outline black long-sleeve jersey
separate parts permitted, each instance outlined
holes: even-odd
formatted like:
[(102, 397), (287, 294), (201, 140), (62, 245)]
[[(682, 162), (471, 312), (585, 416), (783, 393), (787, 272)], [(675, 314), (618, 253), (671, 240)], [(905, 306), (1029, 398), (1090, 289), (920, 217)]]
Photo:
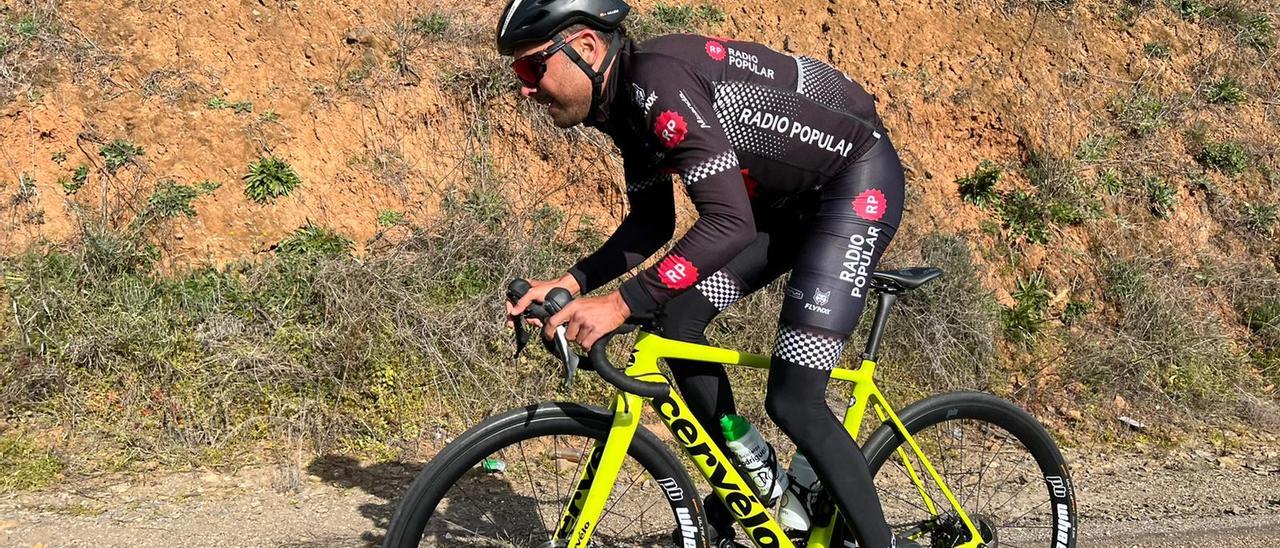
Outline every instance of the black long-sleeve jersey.
[(787, 55), (756, 43), (692, 35), (668, 35), (638, 44), (625, 40), (603, 93), (587, 123), (611, 136), (622, 153), (630, 211), (618, 228), (602, 247), (570, 269), (585, 294), (643, 262), (671, 238), (676, 224), (672, 176), (678, 173), (700, 217), (662, 261), (621, 285), (621, 294), (635, 316), (646, 317), (671, 298), (722, 268), (755, 237), (752, 201), (776, 199), (819, 187), (855, 160), (881, 137), (873, 97), (837, 69), (810, 57)]

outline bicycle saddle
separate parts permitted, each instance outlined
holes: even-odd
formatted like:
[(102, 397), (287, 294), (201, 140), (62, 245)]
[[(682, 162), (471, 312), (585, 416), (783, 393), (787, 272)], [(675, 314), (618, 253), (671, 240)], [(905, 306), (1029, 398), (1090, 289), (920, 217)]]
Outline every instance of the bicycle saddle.
[(942, 275), (943, 271), (937, 268), (929, 267), (915, 267), (904, 269), (874, 272), (872, 276), (872, 286), (876, 289), (883, 292), (893, 294), (899, 293), (916, 288)]

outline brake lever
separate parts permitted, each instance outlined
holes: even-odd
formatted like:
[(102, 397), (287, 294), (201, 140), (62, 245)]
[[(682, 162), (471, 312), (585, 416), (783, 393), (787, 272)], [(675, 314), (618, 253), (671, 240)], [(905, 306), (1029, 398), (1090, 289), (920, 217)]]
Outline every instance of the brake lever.
[(555, 343), (560, 351), (560, 357), (566, 367), (565, 380), (562, 386), (562, 390), (568, 390), (572, 385), (573, 379), (578, 367), (579, 360), (579, 356), (571, 350), (566, 337), (566, 328), (562, 325), (556, 327)]

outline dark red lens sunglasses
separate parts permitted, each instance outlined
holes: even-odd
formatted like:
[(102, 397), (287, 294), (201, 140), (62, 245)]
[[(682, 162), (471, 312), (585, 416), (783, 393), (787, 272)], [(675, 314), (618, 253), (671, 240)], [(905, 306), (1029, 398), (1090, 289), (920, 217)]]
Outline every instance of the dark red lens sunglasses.
[(540, 81), (547, 71), (547, 60), (573, 40), (588, 31), (584, 30), (562, 39), (558, 35), (555, 42), (547, 49), (515, 59), (510, 66), (516, 74), (521, 83), (530, 88), (537, 87)]

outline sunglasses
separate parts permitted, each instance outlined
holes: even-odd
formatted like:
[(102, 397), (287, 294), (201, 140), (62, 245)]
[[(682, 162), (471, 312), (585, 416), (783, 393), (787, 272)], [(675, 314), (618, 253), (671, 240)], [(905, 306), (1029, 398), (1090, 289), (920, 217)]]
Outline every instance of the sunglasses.
[(589, 31), (584, 30), (562, 39), (558, 36), (552, 46), (545, 50), (523, 56), (514, 60), (510, 66), (516, 74), (521, 83), (527, 87), (533, 88), (537, 86), (547, 70), (547, 60), (569, 44), (572, 40)]

